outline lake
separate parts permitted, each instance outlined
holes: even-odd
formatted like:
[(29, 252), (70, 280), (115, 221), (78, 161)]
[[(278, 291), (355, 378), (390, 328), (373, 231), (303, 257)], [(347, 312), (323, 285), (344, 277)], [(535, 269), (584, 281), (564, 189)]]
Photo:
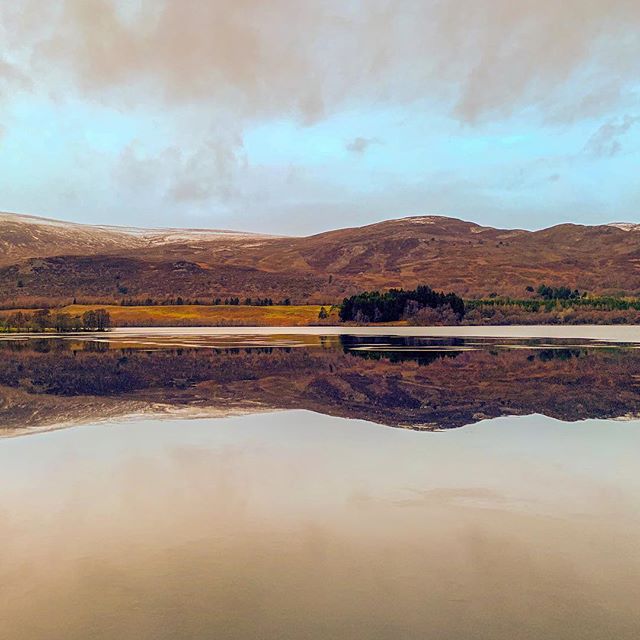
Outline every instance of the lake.
[(0, 639), (29, 640), (216, 638), (304, 639), (637, 639), (640, 635), (640, 473), (640, 331), (635, 327), (498, 327), (353, 329), (350, 333), (321, 327), (300, 329), (173, 329), (121, 330), (95, 335), (0, 336)]

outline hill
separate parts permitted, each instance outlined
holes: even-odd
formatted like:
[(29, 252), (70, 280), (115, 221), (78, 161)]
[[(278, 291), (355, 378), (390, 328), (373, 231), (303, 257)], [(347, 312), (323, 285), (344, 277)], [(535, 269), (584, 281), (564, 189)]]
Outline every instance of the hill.
[(0, 214), (0, 305), (38, 301), (67, 302), (72, 299), (109, 302), (134, 299), (183, 297), (204, 300), (225, 296), (287, 298), (297, 303), (319, 303), (336, 301), (364, 289), (411, 288), (423, 283), (470, 298), (497, 294), (523, 297), (527, 286), (535, 287), (543, 282), (553, 286), (566, 286), (599, 294), (640, 294), (640, 231), (636, 225), (620, 223), (595, 226), (564, 224), (538, 231), (495, 229), (456, 219), (437, 216), (411, 217), (302, 237), (277, 237), (239, 232), (177, 229), (153, 230), (90, 226), (9, 214)]

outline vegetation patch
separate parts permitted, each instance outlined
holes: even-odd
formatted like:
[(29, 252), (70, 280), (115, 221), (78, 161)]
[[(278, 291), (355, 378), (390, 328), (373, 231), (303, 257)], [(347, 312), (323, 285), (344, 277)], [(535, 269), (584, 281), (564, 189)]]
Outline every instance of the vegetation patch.
[(352, 321), (360, 323), (377, 322), (394, 322), (402, 319), (410, 320), (426, 311), (433, 317), (435, 312), (443, 312), (453, 324), (465, 315), (465, 303), (460, 297), (453, 293), (436, 292), (427, 285), (419, 286), (414, 290), (392, 289), (383, 294), (378, 291), (364, 292), (344, 299), (339, 315), (340, 319), (344, 322)]

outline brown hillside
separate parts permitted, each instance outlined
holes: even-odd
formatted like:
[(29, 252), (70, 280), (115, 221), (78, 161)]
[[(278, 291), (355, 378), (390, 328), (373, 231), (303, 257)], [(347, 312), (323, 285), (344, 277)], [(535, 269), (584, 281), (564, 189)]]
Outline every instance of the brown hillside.
[(0, 221), (0, 302), (77, 298), (117, 301), (124, 297), (143, 298), (183, 297), (207, 299), (218, 296), (290, 298), (297, 303), (335, 301), (359, 290), (377, 288), (412, 287), (423, 282), (470, 298), (494, 293), (523, 297), (526, 287), (540, 284), (563, 285), (595, 293), (640, 294), (640, 232), (635, 227), (560, 225), (540, 231), (502, 230), (438, 216), (403, 218), (357, 228), (342, 229), (307, 237), (279, 238), (227, 232), (118, 230), (62, 223), (37, 222), (41, 219), (2, 214)]

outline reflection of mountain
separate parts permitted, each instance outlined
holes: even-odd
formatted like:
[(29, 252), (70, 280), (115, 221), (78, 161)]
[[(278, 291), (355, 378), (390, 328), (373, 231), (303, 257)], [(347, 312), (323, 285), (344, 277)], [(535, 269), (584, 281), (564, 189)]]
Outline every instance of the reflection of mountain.
[(342, 417), (363, 419), (391, 426), (428, 429), (459, 427), (489, 417), (540, 413), (567, 421), (589, 418), (615, 418), (640, 412), (640, 352), (623, 348), (502, 348), (486, 345), (479, 349), (458, 338), (440, 343), (418, 339), (361, 339), (353, 337), (319, 346), (288, 349), (271, 347), (214, 349), (198, 348), (145, 350), (138, 348), (110, 348), (106, 343), (79, 343), (57, 340), (0, 343), (0, 425), (6, 430), (93, 421), (134, 412), (186, 412), (201, 415), (276, 409), (305, 409)]

